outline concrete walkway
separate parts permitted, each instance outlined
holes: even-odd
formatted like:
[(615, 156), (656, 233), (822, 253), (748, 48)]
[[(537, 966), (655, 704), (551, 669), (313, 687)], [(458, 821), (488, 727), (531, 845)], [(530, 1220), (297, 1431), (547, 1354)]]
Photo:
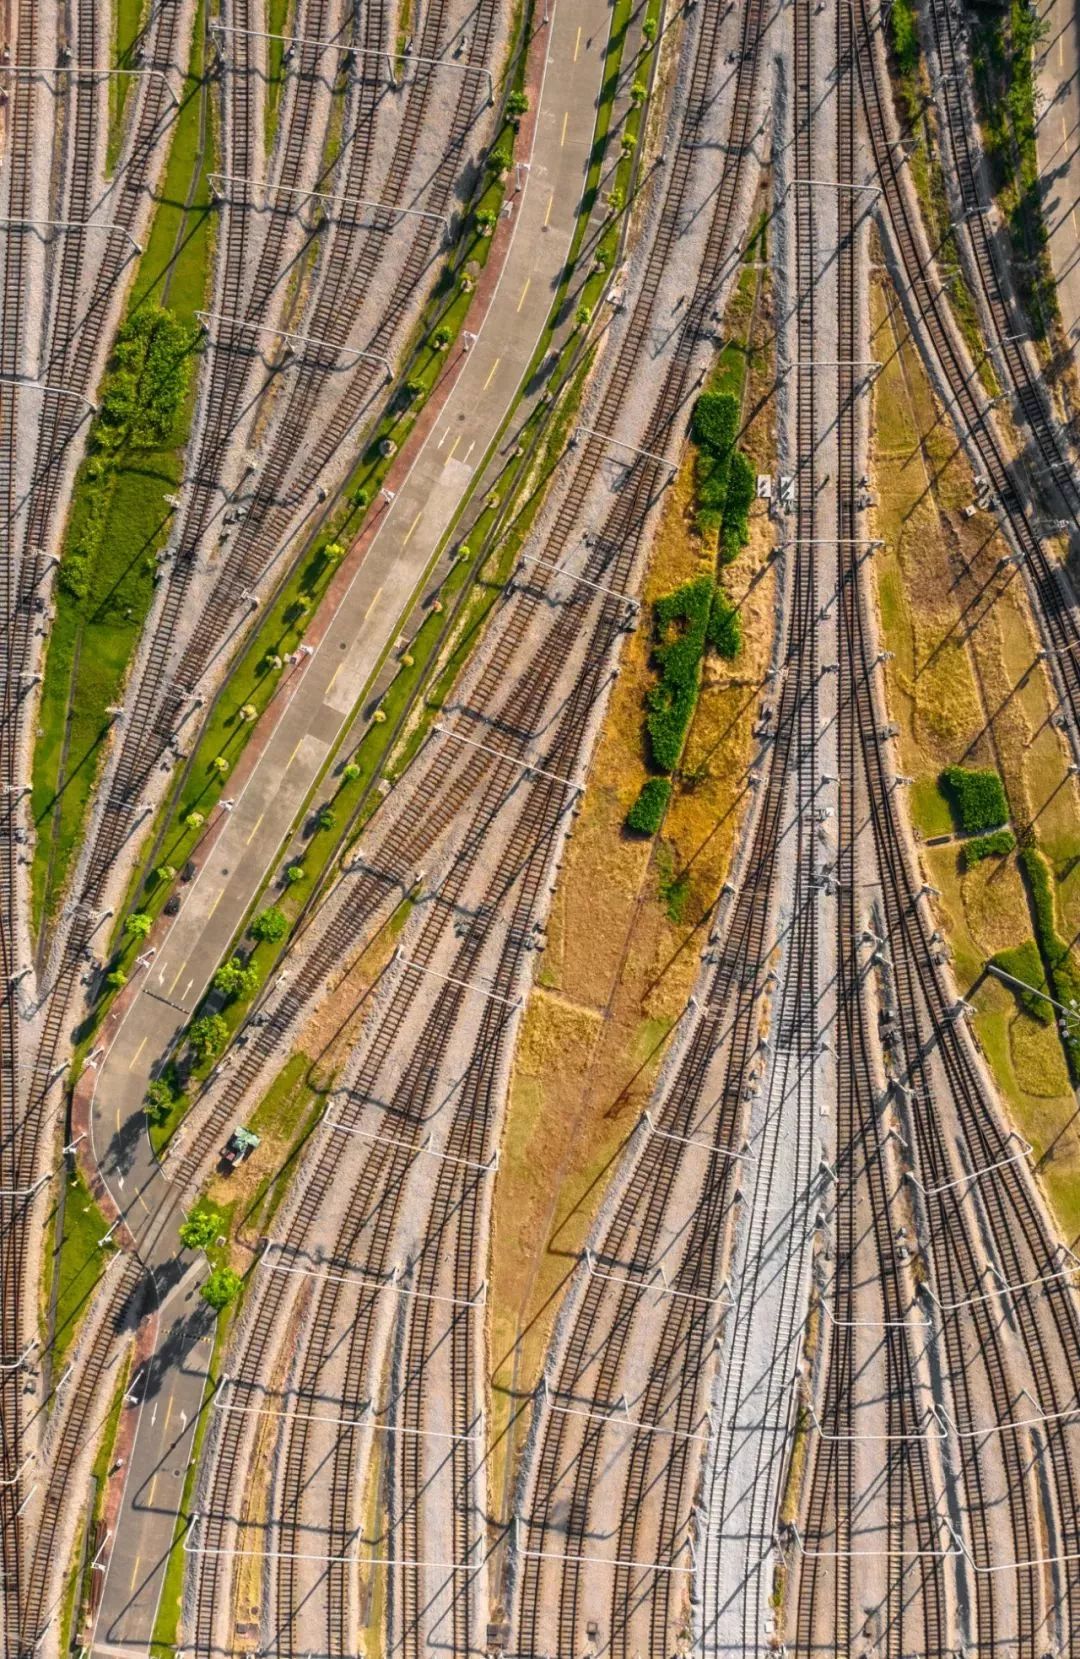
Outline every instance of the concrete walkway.
[(1037, 49), (1036, 70), (1039, 110), (1037, 132), (1037, 152), (1043, 192), (1043, 213), (1049, 236), (1049, 252), (1057, 286), (1065, 333), (1075, 356), (1080, 334), (1080, 121), (1080, 22), (1076, 0), (1042, 0), (1038, 12), (1047, 25), (1047, 36)]
[(338, 736), (349, 720), (514, 399), (542, 334), (567, 258), (587, 174), (610, 19), (609, 0), (561, 0), (551, 6), (546, 62), (529, 167), (515, 200), (512, 241), (477, 340), (458, 366), (452, 390), (377, 528), (337, 610), (282, 692), (285, 705), (246, 776), (238, 766), (235, 802), (115, 1035), (98, 1072), (92, 1110), (92, 1146), (102, 1174), (159, 1282), (165, 1305), (152, 1391), (145, 1397), (99, 1615), (94, 1653), (146, 1650), (181, 1500), (193, 1426), (203, 1402), (211, 1342), (188, 1280), (170, 1293), (192, 1260), (177, 1257), (177, 1200), (155, 1162), (145, 1131), (142, 1107), (150, 1071), (189, 1019)]

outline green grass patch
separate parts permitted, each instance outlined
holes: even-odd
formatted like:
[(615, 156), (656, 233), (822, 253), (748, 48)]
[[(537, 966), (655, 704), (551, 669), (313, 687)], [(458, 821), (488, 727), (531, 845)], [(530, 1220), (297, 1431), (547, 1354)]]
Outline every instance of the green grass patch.
[(670, 781), (665, 778), (649, 778), (643, 785), (639, 794), (626, 815), (625, 824), (628, 831), (645, 836), (655, 835), (660, 828), (671, 797), (672, 789)]
[(108, 1231), (108, 1224), (91, 1193), (82, 1172), (77, 1168), (65, 1175), (63, 1222), (59, 1248), (54, 1247), (53, 1271), (56, 1276), (55, 1332), (51, 1360), (54, 1376), (60, 1376), (69, 1349), (112, 1254), (112, 1246), (100, 1242)]
[[(136, 46), (143, 29), (145, 0), (113, 0), (113, 43), (112, 66), (122, 69), (138, 68)], [(111, 175), (115, 167), (123, 136), (124, 118), (134, 78), (126, 73), (109, 77), (109, 121), (106, 144), (106, 171)]]
[(690, 877), (688, 869), (676, 870), (672, 849), (662, 841), (658, 846), (656, 856), (659, 895), (669, 920), (674, 926), (682, 926), (685, 920), (686, 907), (690, 896)]
[(1049, 989), (1041, 955), (1036, 941), (1031, 939), (1016, 947), (999, 952), (990, 959), (993, 965), (1033, 988), (1030, 992), (1011, 984), (1007, 986), (1023, 1009), (1044, 1025), (1052, 1024), (1055, 1017), (1052, 1005), (1044, 999)]
[(47, 647), (31, 798), (37, 834), (31, 877), (33, 925), (37, 931), (55, 911), (77, 850), (111, 722), (106, 708), (119, 701), (152, 598), (157, 554), (167, 538), (170, 514), (163, 498), (179, 487), (193, 403), (193, 364), (197, 338), (194, 311), (204, 303), (212, 242), (202, 99), (203, 6), (199, 9), (189, 70), (167, 162), (164, 186), (130, 299), (100, 390), (86, 457), (78, 472), (63, 545), (54, 619)]
[(1026, 878), (1033, 908), (1036, 940), (1051, 991), (1059, 1003), (1078, 1010), (1078, 1020), (1070, 1020), (1061, 1035), (1074, 1082), (1080, 1080), (1080, 1037), (1077, 1030), (1080, 1017), (1080, 975), (1073, 960), (1067, 942), (1058, 934), (1052, 875), (1049, 864), (1034, 844), (1023, 847), (1019, 856), (1020, 864)]
[(910, 800), (913, 820), (925, 838), (934, 838), (949, 834), (953, 828), (953, 821), (949, 803), (941, 791), (937, 777), (931, 775), (917, 778), (911, 788)]
[(1005, 828), (972, 839), (964, 844), (962, 852), (965, 869), (970, 869), (988, 857), (1002, 857), (1012, 851), (1016, 845), (1016, 838), (1011, 829)]
[(266, 29), (271, 37), (267, 42), (267, 81), (264, 114), (264, 145), (267, 156), (272, 152), (277, 132), (281, 100), (286, 72), (283, 59), (285, 41), (280, 37), (286, 32), (286, 24), (292, 9), (292, 0), (266, 0)]
[(978, 835), (1005, 824), (1009, 816), (1008, 803), (1001, 777), (994, 769), (972, 769), (951, 765), (943, 770), (939, 779), (941, 790), (950, 806), (957, 829), (966, 834)]

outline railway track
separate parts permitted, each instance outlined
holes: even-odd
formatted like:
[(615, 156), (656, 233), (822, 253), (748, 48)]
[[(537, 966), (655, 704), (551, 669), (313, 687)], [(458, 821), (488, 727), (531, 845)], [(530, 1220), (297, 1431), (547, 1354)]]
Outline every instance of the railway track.
[[(588, 717), (604, 678), (602, 651), (590, 651), (586, 660), (592, 665), (583, 683), (579, 681), (560, 727), (558, 737), (545, 756), (545, 763), (553, 768), (560, 763), (564, 766), (573, 759)], [(212, 1556), (200, 1579), (200, 1606), (204, 1609), (200, 1622), (200, 1641), (204, 1643), (210, 1639), (214, 1605), (219, 1600), (220, 1585), (218, 1578), (220, 1557)], [(229, 1484), (238, 1466), (238, 1456), (230, 1449), (223, 1454), (215, 1468), (222, 1471), (223, 1486), (215, 1479), (213, 1514), (223, 1516), (228, 1513)], [(565, 636), (570, 628), (581, 626), (575, 614), (566, 622), (561, 617), (556, 638), (550, 637), (544, 655), (545, 676), (550, 679), (555, 666), (565, 659)], [(539, 881), (547, 866), (546, 846), (543, 836), (539, 836), (533, 824), (527, 822), (522, 847), (531, 846), (534, 850), (530, 861), (536, 872), (534, 877), (535, 891), (539, 891)], [(468, 1218), (464, 1223), (463, 1245), (453, 1252), (456, 1273), (469, 1272), (461, 1265), (471, 1261), (474, 1254), (475, 1218), (470, 1206), (466, 1205), (463, 1214)], [(245, 1361), (254, 1377), (260, 1375), (265, 1357), (262, 1345), (264, 1331), (268, 1342), (274, 1321), (264, 1319), (260, 1308), (256, 1340)], [(618, 512), (620, 521), (625, 520), (629, 531), (636, 531), (634, 512), (640, 513), (648, 504), (654, 492), (653, 480), (649, 477), (632, 492), (638, 499), (628, 511), (620, 505)], [(515, 942), (500, 968), (500, 974), (516, 972), (520, 964), (521, 940), (525, 929), (511, 924), (509, 935)], [(574, 489), (586, 490), (596, 474), (595, 462), (586, 454), (574, 483)], [(463, 1330), (458, 1332), (455, 1354), (456, 1375), (460, 1375), (471, 1341), (469, 1334)], [(458, 1120), (468, 1137), (474, 1137), (485, 1118), (474, 1109)], [(512, 726), (504, 709), (497, 728), (501, 731), (516, 731), (521, 729), (523, 711), (520, 707), (515, 710), (515, 720)], [(467, 852), (454, 866), (455, 881), (472, 868), (473, 854)], [(341, 1538), (348, 1536), (350, 1532), (345, 1515), (337, 1515), (335, 1519), (336, 1530), (330, 1536)], [(612, 545), (621, 548), (627, 562), (624, 568), (623, 581), (627, 579), (632, 551), (628, 550), (626, 540), (612, 538)], [(454, 1205), (457, 1201), (454, 1191), (455, 1177), (447, 1173), (444, 1183), (446, 1195), (445, 1202)], [(279, 1597), (279, 1602), (295, 1606), (295, 1587), (290, 1585)], [(461, 1471), (456, 1478), (455, 1490), (466, 1491), (470, 1482), (467, 1471)], [(444, 1028), (435, 1017), (435, 1040), (437, 1046), (445, 1040)], [(426, 1330), (418, 1328), (413, 1335), (421, 1350), (425, 1347)], [(534, 910), (536, 901), (532, 893), (525, 900), (524, 917)], [(602, 632), (609, 640), (613, 631), (610, 618), (600, 624)], [(290, 1516), (296, 1517), (296, 1504), (287, 1500), (289, 1496), (295, 1497), (295, 1490), (287, 1497), (285, 1507)], [(460, 1623), (458, 1640), (469, 1640), (468, 1626)], [(212, 1519), (207, 1517), (208, 1540), (220, 1535), (214, 1532)], [(297, 1473), (290, 1478), (300, 1482), (303, 1463), (302, 1456), (296, 1465)], [(461, 1420), (463, 1425), (471, 1420), (471, 1410), (465, 1404)], [(346, 1606), (346, 1598), (343, 1593), (333, 1598), (335, 1607)], [(467, 1612), (459, 1605), (456, 1612), (459, 1620), (467, 1620)], [(439, 1211), (441, 1206), (436, 1206), (435, 1235), (440, 1230)], [(348, 1483), (336, 1480), (333, 1490), (343, 1491)], [(576, 599), (573, 606), (566, 608), (565, 615), (581, 606), (582, 600)], [(404, 1472), (404, 1484), (407, 1490), (410, 1483), (410, 1474), (407, 1466)], [(482, 706), (480, 695), (475, 695), (470, 706)], [(344, 1570), (344, 1563), (333, 1562), (334, 1571)], [(317, 1348), (312, 1362), (318, 1371), (319, 1359)], [(504, 659), (504, 653), (496, 651), (495, 658), (501, 663)], [(604, 601), (601, 609), (619, 609)], [(563, 793), (560, 789), (557, 793), (561, 813)], [(476, 1148), (477, 1141), (473, 1138), (464, 1142)], [(287, 1241), (292, 1244), (295, 1235), (291, 1229)], [(354, 928), (356, 909), (350, 906)], [(449, 1171), (460, 1167), (449, 1163), (445, 1167)], [(418, 1436), (406, 1436), (411, 1446)], [(395, 1099), (401, 1101), (401, 1089), (395, 1092)], [(465, 1539), (461, 1537), (458, 1545), (465, 1549)], [(487, 1063), (481, 1070), (490, 1077)], [(341, 1554), (341, 1550), (331, 1550), (332, 1556)], [(282, 1567), (281, 1571), (290, 1572), (296, 1569)], [(523, 635), (518, 628), (518, 644)], [(514, 702), (517, 697), (515, 692), (509, 701)], [(586, 474), (585, 482), (581, 480), (580, 473)], [(322, 1324), (321, 1330), (324, 1335), (327, 1327)], [(458, 1285), (468, 1281), (458, 1278)], [(503, 792), (500, 783), (496, 794)], [(578, 523), (578, 514), (574, 513), (574, 521)], [(347, 1450), (338, 1455), (348, 1457)], [(512, 653), (508, 647), (506, 654), (508, 658)], [(611, 571), (606, 573), (610, 583)], [(670, 426), (669, 415), (665, 425)], [(530, 676), (530, 685), (536, 684)], [(507, 752), (513, 758), (513, 749)], [(415, 1458), (410, 1451), (406, 1456)], [(406, 1589), (406, 1602), (410, 1593)], [(638, 333), (631, 338), (641, 338)], [(370, 1270), (370, 1256), (367, 1265)]]

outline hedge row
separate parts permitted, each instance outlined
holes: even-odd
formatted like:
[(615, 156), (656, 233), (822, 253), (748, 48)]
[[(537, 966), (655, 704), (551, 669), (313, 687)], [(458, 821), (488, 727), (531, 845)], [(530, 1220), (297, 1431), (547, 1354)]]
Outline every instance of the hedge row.
[(740, 420), (739, 402), (732, 393), (704, 393), (698, 398), (693, 411), (691, 430), (698, 452), (696, 468), (698, 509), (697, 522), (701, 534), (719, 534), (722, 564), (730, 562), (746, 544), (748, 536), (748, 518), (755, 491), (755, 474), (750, 462), (735, 446)]
[(655, 835), (659, 829), (671, 797), (671, 784), (667, 778), (649, 778), (644, 784), (637, 798), (627, 813), (625, 821), (626, 828), (633, 833), (650, 836)]
[[(1071, 958), (1068, 946), (1057, 931), (1051, 872), (1046, 860), (1035, 846), (1027, 846), (1020, 852), (1020, 862), (1028, 882), (1034, 907), (1036, 939), (1054, 997), (1063, 1005), (1080, 1004), (1080, 975)], [(1080, 1080), (1080, 1040), (1071, 1028), (1061, 1034), (1074, 1080)]]
[(659, 674), (659, 682), (646, 693), (647, 718), (646, 723), (653, 762), (659, 771), (672, 772), (677, 765), (696, 704), (701, 661), (705, 649), (714, 592), (712, 578), (702, 576), (658, 600), (654, 607), (655, 640), (652, 657)]
[(1004, 856), (1013, 850), (1016, 844), (1016, 837), (1010, 828), (1004, 828), (981, 836), (976, 837), (964, 844), (963, 851), (964, 868), (969, 870), (987, 857), (996, 856)]
[(995, 829), (1007, 822), (1009, 815), (1007, 798), (999, 774), (993, 769), (978, 770), (952, 766), (943, 770), (940, 776), (940, 785), (950, 805), (957, 828), (964, 833), (976, 834)]

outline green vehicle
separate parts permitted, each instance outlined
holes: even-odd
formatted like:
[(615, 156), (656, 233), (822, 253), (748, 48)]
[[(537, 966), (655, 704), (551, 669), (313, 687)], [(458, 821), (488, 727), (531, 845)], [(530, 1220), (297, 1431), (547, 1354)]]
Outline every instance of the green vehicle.
[(233, 1168), (246, 1159), (260, 1144), (260, 1136), (243, 1126), (237, 1126), (225, 1146), (222, 1153), (223, 1161)]

